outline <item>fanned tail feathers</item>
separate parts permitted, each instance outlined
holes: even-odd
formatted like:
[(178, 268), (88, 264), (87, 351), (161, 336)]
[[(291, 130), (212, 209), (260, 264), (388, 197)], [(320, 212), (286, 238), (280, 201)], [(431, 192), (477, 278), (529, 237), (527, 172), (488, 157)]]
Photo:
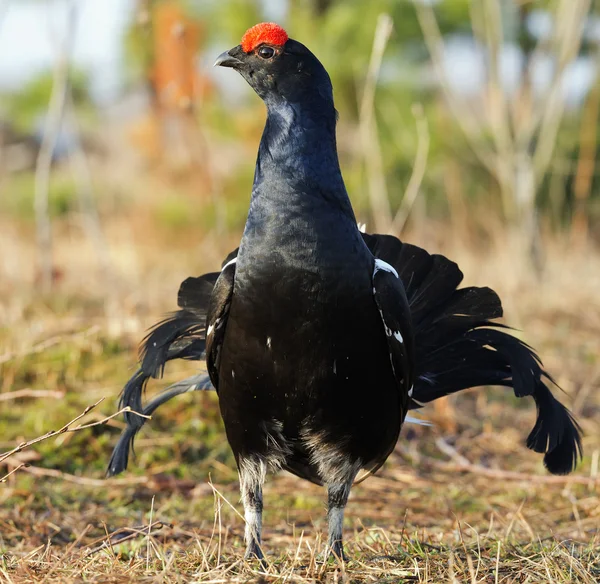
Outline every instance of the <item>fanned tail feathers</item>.
[(364, 237), (373, 254), (394, 266), (404, 283), (411, 310), (415, 335), (416, 357), (416, 377), (410, 409), (415, 409), (438, 398), (470, 388), (487, 385), (499, 385), (513, 388), (516, 397), (532, 396), (537, 406), (537, 421), (526, 442), (528, 448), (544, 454), (544, 465), (552, 474), (567, 474), (574, 469), (581, 455), (580, 428), (570, 412), (553, 395), (547, 385), (555, 383), (544, 370), (541, 361), (532, 348), (507, 332), (507, 327), (493, 321), (502, 316), (502, 306), (497, 294), (489, 288), (470, 287), (457, 289), (464, 277), (457, 265), (441, 255), (431, 255), (423, 249), (401, 242), (392, 236), (373, 235)]
[[(205, 336), (206, 314), (211, 293), (219, 273), (210, 273), (199, 277), (186, 279), (181, 285), (178, 296), (179, 310), (172, 314), (152, 328), (144, 340), (140, 349), (140, 367), (125, 385), (120, 398), (120, 408), (129, 406), (132, 411), (149, 415), (158, 407), (175, 396), (188, 391), (213, 388), (209, 383), (193, 381), (194, 377), (169, 387), (156, 397), (144, 408), (142, 402), (142, 396), (148, 379), (161, 377), (167, 362), (174, 359), (200, 360), (204, 358), (206, 342)], [(129, 412), (124, 414), (127, 426), (113, 452), (107, 473), (111, 476), (119, 473), (126, 469), (129, 455), (135, 436), (147, 419)]]
[[(544, 465), (552, 474), (567, 474), (575, 468), (582, 452), (580, 429), (570, 412), (554, 397), (547, 384), (554, 384), (533, 349), (506, 331), (508, 327), (493, 321), (502, 316), (502, 306), (497, 294), (489, 288), (471, 287), (457, 289), (464, 277), (457, 265), (443, 256), (431, 254), (416, 246), (403, 243), (393, 236), (363, 234), (363, 238), (374, 255), (392, 265), (402, 279), (410, 306), (415, 335), (416, 357), (416, 377), (410, 409), (416, 409), (441, 397), (474, 387), (492, 385), (511, 387), (517, 397), (532, 396), (538, 409), (536, 423), (526, 442), (528, 448), (544, 454)], [(143, 344), (140, 354), (141, 366), (123, 389), (120, 405), (148, 415), (169, 399), (187, 391), (212, 388), (207, 376), (196, 376), (167, 388), (143, 408), (142, 396), (146, 382), (151, 377), (161, 377), (166, 362), (176, 358), (199, 360), (204, 357), (206, 312), (218, 272), (195, 278), (189, 278), (182, 283), (178, 297), (179, 310), (152, 329)], [(146, 419), (129, 413), (125, 415), (127, 427), (114, 450), (108, 470), (109, 475), (119, 474), (127, 467), (129, 452), (136, 434)], [(224, 261), (223, 266), (238, 254), (235, 249)]]

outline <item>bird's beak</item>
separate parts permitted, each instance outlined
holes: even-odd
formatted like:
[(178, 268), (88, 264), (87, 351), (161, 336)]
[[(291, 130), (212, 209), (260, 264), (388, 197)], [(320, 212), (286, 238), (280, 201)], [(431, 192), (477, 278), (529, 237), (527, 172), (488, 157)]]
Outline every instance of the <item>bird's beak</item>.
[(236, 47), (228, 51), (226, 51), (219, 55), (214, 64), (214, 66), (228, 67), (236, 69), (240, 67), (244, 63), (239, 59), (231, 54), (240, 47)]

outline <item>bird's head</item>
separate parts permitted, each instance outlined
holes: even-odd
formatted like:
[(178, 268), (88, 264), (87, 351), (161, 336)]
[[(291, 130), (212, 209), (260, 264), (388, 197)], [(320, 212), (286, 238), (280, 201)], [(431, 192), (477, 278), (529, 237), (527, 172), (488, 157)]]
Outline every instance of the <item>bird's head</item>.
[(313, 103), (317, 106), (329, 101), (333, 107), (332, 87), (328, 73), (316, 57), (302, 44), (290, 38), (282, 27), (274, 23), (260, 23), (247, 30), (239, 45), (221, 54), (215, 62), (215, 66), (229, 67), (238, 71), (268, 106), (275, 106), (283, 101), (293, 104), (308, 104)]

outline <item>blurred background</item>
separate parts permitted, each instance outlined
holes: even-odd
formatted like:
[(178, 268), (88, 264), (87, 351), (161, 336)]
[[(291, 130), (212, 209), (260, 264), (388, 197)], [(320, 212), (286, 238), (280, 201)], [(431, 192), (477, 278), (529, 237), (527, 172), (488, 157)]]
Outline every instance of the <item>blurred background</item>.
[[(600, 309), (600, 4), (585, 0), (121, 0), (0, 0), (0, 441), (4, 450), (59, 426), (103, 396), (107, 399), (90, 416), (92, 421), (116, 411), (118, 392), (136, 365), (136, 348), (146, 329), (175, 307), (178, 284), (187, 276), (214, 270), (240, 239), (247, 212), (257, 148), (265, 118), (265, 106), (235, 72), (211, 67), (218, 54), (238, 44), (245, 30), (259, 21), (276, 20), (320, 58), (332, 77), (339, 114), (338, 139), (342, 169), (358, 219), (372, 232), (388, 232), (459, 261), (467, 283), (493, 286), (503, 299), (507, 322), (523, 330), (522, 337), (538, 349), (586, 431), (583, 473), (597, 473), (599, 447)], [(237, 479), (223, 436), (214, 395), (191, 395), (167, 406), (142, 432), (133, 473), (167, 473), (182, 479), (205, 480), (208, 470), (219, 480)], [(502, 446), (488, 444), (487, 459), (539, 471), (540, 459), (521, 446), (533, 422), (532, 404), (520, 404), (500, 389), (467, 396), (426, 413), (446, 435), (479, 436), (482, 432), (503, 433)], [(6, 472), (25, 461), (32, 465), (11, 477), (4, 497), (28, 497), (38, 475), (58, 469), (65, 480), (101, 475), (122, 425), (118, 418), (102, 427), (48, 441), (3, 462)], [(171, 366), (165, 382), (194, 373), (196, 365)]]
[[(549, 258), (545, 238), (560, 238), (566, 247), (584, 250), (598, 239), (600, 181), (595, 163), (598, 156), (600, 9), (589, 1), (377, 1), (367, 4), (329, 0), (278, 1), (110, 0), (2, 0), (0, 7), (0, 205), (2, 221), (2, 287), (19, 291), (2, 318), (20, 318), (27, 303), (41, 292), (77, 293), (115, 303), (111, 311), (153, 301), (156, 286), (148, 278), (148, 268), (172, 274), (159, 287), (176, 286), (179, 276), (210, 267), (239, 238), (245, 219), (257, 145), (264, 121), (264, 106), (236, 74), (211, 68), (216, 54), (238, 43), (248, 24), (273, 19), (288, 27), (293, 37), (305, 41), (330, 71), (340, 114), (339, 139), (342, 167), (358, 216), (374, 231), (425, 233), (432, 221), (440, 241), (480, 246), (520, 235), (518, 255), (527, 255), (540, 275)], [(130, 287), (151, 289), (130, 299)]]

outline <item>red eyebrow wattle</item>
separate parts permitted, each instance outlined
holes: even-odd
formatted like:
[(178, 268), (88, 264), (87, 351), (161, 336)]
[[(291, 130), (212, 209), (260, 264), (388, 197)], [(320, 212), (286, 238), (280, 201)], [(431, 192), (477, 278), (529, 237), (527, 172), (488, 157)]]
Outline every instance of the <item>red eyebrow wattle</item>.
[(264, 43), (277, 46), (283, 46), (287, 41), (289, 37), (284, 29), (276, 23), (269, 22), (255, 25), (246, 31), (242, 38), (241, 43), (242, 48), (245, 53), (250, 53), (258, 46)]

